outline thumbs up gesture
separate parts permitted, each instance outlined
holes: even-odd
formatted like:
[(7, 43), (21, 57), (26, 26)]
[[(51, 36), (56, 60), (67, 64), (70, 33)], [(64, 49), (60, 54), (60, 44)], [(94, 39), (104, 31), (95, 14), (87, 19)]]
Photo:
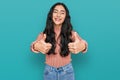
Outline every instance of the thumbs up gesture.
[(76, 54), (77, 53), (78, 53), (84, 50), (85, 49), (85, 45), (82, 41), (80, 38), (79, 40), (79, 38), (76, 32), (75, 31), (74, 38), (75, 36), (75, 41), (68, 44), (69, 51)]
[(45, 42), (46, 36), (46, 34), (43, 34), (43, 38), (35, 43), (34, 45), (34, 49), (44, 54), (46, 53), (51, 49), (52, 45), (53, 44), (47, 43)]

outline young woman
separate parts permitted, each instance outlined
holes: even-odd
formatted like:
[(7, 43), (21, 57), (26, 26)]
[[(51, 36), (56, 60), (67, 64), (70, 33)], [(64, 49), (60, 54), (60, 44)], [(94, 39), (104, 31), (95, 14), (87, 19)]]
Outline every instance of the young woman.
[(74, 71), (71, 62), (71, 53), (76, 54), (80, 52), (81, 52), (85, 53), (87, 50), (87, 42), (80, 37), (77, 33), (78, 32), (73, 31), (72, 24), (71, 26), (69, 11), (65, 4), (61, 3), (55, 3), (51, 8), (48, 14), (46, 24), (45, 30), (39, 34), (37, 39), (33, 42), (31, 46), (31, 50), (36, 53), (38, 53), (40, 52), (46, 55), (46, 59), (45, 64), (46, 62), (44, 73), (44, 80), (75, 80), (74, 75)]

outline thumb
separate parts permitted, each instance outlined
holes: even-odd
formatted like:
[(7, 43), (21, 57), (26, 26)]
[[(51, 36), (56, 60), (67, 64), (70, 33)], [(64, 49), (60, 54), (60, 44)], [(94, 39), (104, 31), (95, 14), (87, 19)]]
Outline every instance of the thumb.
[(43, 40), (47, 39), (46, 38), (46, 34), (43, 34)]
[(76, 31), (74, 34), (75, 39), (75, 43), (77, 41), (79, 41), (78, 35)]

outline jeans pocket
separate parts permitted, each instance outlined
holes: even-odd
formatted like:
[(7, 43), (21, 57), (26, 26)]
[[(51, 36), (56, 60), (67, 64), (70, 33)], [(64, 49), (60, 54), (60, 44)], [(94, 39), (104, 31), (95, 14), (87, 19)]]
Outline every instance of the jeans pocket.
[(74, 80), (74, 72), (73, 68), (69, 68), (65, 70), (64, 73), (64, 74), (61, 80)]
[(44, 73), (44, 80), (57, 80), (55, 79), (56, 77), (55, 71), (54, 71), (49, 68), (45, 68)]
[(51, 73), (53, 71), (49, 70), (51, 69), (45, 68), (44, 73), (44, 75), (47, 75)]
[(70, 74), (74, 73), (73, 69), (74, 68), (70, 67), (64, 71), (68, 74)]

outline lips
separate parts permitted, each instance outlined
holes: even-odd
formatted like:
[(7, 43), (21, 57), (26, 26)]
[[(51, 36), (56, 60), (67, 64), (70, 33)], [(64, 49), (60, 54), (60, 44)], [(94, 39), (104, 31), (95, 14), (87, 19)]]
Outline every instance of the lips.
[(62, 20), (59, 18), (55, 18), (55, 21), (59, 21), (58, 22)]

